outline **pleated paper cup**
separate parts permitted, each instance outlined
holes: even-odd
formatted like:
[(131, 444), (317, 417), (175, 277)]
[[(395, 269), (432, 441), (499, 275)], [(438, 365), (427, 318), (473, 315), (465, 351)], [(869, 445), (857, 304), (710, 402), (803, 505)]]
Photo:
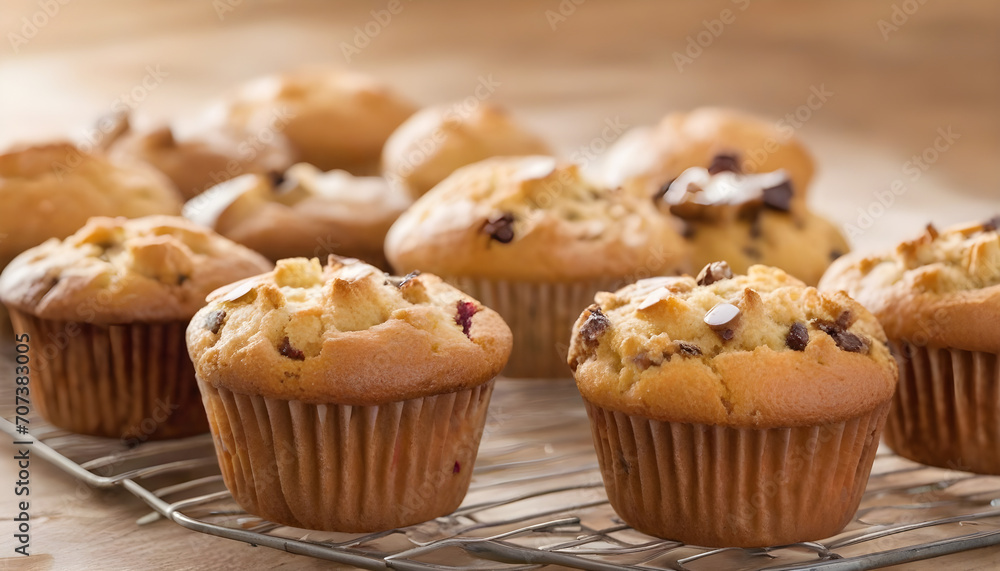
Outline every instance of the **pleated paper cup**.
[(41, 319), (18, 310), (10, 310), (16, 333), (29, 333), (30, 361), (30, 393), (34, 409), (51, 424), (76, 433), (122, 439), (138, 443), (146, 440), (176, 438), (207, 432), (208, 425), (200, 399), (192, 363), (187, 355), (185, 336), (186, 321), (147, 324), (105, 325)]
[(224, 481), (238, 504), (251, 514), (288, 526), (329, 531), (358, 533), (382, 531), (423, 522), (455, 511), (467, 492), (485, 422), (494, 381), (466, 390), (374, 406), (314, 404), (242, 394), (199, 380)]
[(873, 464), (889, 401), (866, 414), (840, 423), (809, 427), (757, 429), (657, 421), (614, 411), (586, 402), (604, 484), (612, 507), (627, 524), (644, 533), (690, 544), (713, 547), (761, 547), (822, 539), (837, 534), (849, 523), (860, 502)]
[(498, 313), (509, 326), (513, 335), (513, 348), (511, 357), (503, 373), (506, 377), (523, 378), (570, 378), (572, 374), (567, 364), (567, 354), (573, 325), (582, 312), (593, 303), (595, 294), (600, 291), (613, 291), (624, 284), (622, 279), (606, 279), (558, 283), (501, 281), (466, 277), (442, 276), (443, 279)]
[(997, 354), (947, 348), (920, 346), (903, 341), (892, 341), (900, 373), (899, 384), (888, 419), (885, 435), (886, 444), (899, 455), (924, 464), (958, 470), (986, 474), (1000, 474), (1000, 361)]

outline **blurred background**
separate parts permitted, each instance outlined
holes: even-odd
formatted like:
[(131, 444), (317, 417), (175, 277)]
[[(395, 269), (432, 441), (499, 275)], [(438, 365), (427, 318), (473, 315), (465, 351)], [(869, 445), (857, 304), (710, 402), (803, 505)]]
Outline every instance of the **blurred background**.
[[(807, 3), (784, 0), (717, 0), (709, 2), (661, 2), (578, 0), (513, 1), (496, 7), (458, 1), (383, 0), (346, 2), (234, 0), (5, 0), (0, 22), (6, 45), (0, 51), (0, 145), (58, 137), (86, 138), (94, 119), (126, 104), (141, 122), (174, 119), (193, 121), (204, 105), (237, 83), (257, 75), (316, 63), (347, 67), (375, 75), (421, 105), (453, 101), (472, 95), (479, 84), (490, 84), (489, 100), (510, 107), (528, 126), (554, 142), (567, 156), (584, 149), (592, 156), (607, 146), (601, 134), (609, 122), (631, 126), (653, 123), (667, 112), (703, 105), (728, 105), (790, 124), (815, 154), (820, 170), (809, 201), (844, 226), (856, 247), (866, 249), (893, 243), (931, 219), (943, 224), (980, 217), (984, 211), (1000, 209), (995, 162), (1000, 146), (1000, 3), (990, 1), (892, 0)], [(886, 194), (897, 179), (906, 184), (904, 193)]]
[[(526, 126), (551, 140), (563, 154), (594, 160), (621, 132), (606, 127), (651, 124), (668, 112), (704, 105), (731, 105), (791, 125), (814, 153), (819, 169), (809, 202), (843, 227), (856, 248), (869, 249), (896, 243), (932, 220), (941, 224), (985, 218), (1000, 211), (997, 160), (1000, 150), (1000, 1), (848, 0), (821, 3), (786, 0), (714, 0), (703, 2), (611, 0), (522, 0), (491, 4), (444, 0), (298, 1), (228, 0), (4, 0), (0, 16), (0, 145), (67, 137), (85, 141), (97, 117), (127, 106), (142, 124), (175, 119), (194, 121), (201, 108), (236, 84), (255, 76), (311, 64), (342, 66), (375, 75), (421, 105), (456, 101), (480, 93), (512, 110)], [(130, 497), (85, 489), (47, 464), (34, 463), (39, 501), (38, 554), (87, 548), (90, 563), (115, 569), (119, 549), (142, 548), (141, 567), (169, 561), (177, 568), (197, 567), (210, 557), (221, 566), (301, 567), (323, 564), (162, 526), (135, 527), (134, 520), (149, 511)], [(108, 551), (99, 546), (125, 533), (131, 537)]]

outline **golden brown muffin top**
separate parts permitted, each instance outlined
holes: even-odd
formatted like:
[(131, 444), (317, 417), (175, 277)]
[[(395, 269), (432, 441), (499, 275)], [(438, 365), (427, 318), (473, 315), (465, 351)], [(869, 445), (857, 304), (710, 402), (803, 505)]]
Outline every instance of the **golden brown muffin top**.
[(463, 390), (486, 382), (496, 376), (507, 362), (512, 346), (511, 332), (498, 314), (432, 275), (426, 274), (393, 277), (357, 260), (331, 256), (325, 268), (315, 259), (300, 258), (280, 260), (274, 271), (223, 288), (210, 295), (209, 304), (193, 318), (187, 333), (189, 351), (200, 379), (239, 393), (307, 402), (358, 405), (374, 405)]
[(110, 160), (100, 152), (86, 153), (69, 143), (54, 143), (19, 148), (0, 154), (0, 232), (0, 268), (7, 264), (15, 255), (50, 238), (64, 238), (82, 227), (91, 216), (125, 216), (130, 218), (156, 214), (180, 214), (181, 197), (162, 174), (145, 165), (125, 164)]
[(581, 315), (574, 327), (568, 360), (584, 398), (601, 406), (658, 420), (742, 427), (787, 427), (838, 422), (868, 412), (889, 399), (896, 388), (897, 370), (882, 328), (873, 315), (843, 293), (823, 294), (778, 269), (760, 265), (752, 266), (746, 275), (733, 275), (724, 261), (708, 265), (697, 277), (650, 278), (611, 293), (598, 293), (594, 304)]
[(661, 275), (686, 269), (687, 255), (682, 239), (670, 222), (656, 212), (649, 200), (602, 187), (582, 177), (576, 165), (562, 163), (551, 157), (495, 157), (461, 168), (415, 202), (394, 224), (386, 238), (386, 255), (396, 271), (424, 270), (447, 276), (461, 276), (530, 281), (568, 281), (636, 275)]
[(386, 142), (382, 154), (383, 173), (392, 183), (406, 189), (414, 198), (424, 194), (460, 167), (495, 156), (549, 155), (552, 151), (544, 141), (518, 124), (504, 108), (488, 103), (481, 103), (467, 112), (460, 102), (450, 105), (443, 105), (425, 108), (417, 112), (396, 129)]
[(300, 162), (280, 175), (247, 174), (220, 184), (188, 202), (183, 209), (186, 217), (240, 243), (247, 245), (275, 260), (292, 256), (312, 256), (331, 251), (341, 253), (368, 251), (381, 253), (383, 241), (390, 226), (412, 202), (406, 191), (391, 187), (382, 177), (356, 177), (345, 171), (323, 172), (311, 165)]
[(923, 345), (931, 345), (977, 351), (1000, 352), (1000, 330), (995, 326), (1000, 316), (1000, 216), (983, 222), (962, 224), (939, 232), (932, 224), (919, 237), (902, 243), (890, 250), (873, 254), (853, 254), (837, 260), (820, 281), (820, 289), (846, 291), (878, 316), (890, 338)]
[(814, 172), (812, 158), (787, 124), (766, 121), (751, 114), (726, 108), (702, 107), (686, 113), (673, 113), (666, 116), (655, 126), (637, 128), (626, 133), (606, 154), (599, 167), (603, 179), (610, 184), (622, 185), (640, 194), (652, 195), (688, 168), (699, 167), (716, 171), (727, 170), (748, 173), (770, 173), (784, 168), (788, 173), (796, 199), (804, 197)]
[(0, 275), (0, 300), (6, 305), (44, 319), (102, 324), (165, 322), (189, 319), (205, 302), (206, 295), (220, 286), (270, 270), (272, 264), (257, 253), (179, 217), (150, 216), (136, 219), (97, 217), (90, 219), (84, 227), (64, 240), (52, 239), (21, 254)]

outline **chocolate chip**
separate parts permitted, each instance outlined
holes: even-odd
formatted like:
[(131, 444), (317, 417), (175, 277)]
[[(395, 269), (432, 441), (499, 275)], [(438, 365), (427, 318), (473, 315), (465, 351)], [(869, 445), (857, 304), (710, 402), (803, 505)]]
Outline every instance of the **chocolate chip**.
[(675, 341), (674, 344), (677, 350), (677, 352), (683, 356), (701, 356), (702, 352), (700, 348), (695, 345), (682, 341)]
[(733, 304), (725, 303), (719, 303), (709, 310), (703, 319), (706, 324), (724, 340), (729, 340), (733, 338), (734, 334), (734, 329), (738, 325), (741, 313), (739, 308)]
[(931, 222), (926, 227), (926, 233), (930, 236), (931, 240), (935, 240), (939, 237), (939, 233), (936, 228)]
[(775, 186), (763, 189), (763, 202), (766, 208), (787, 212), (790, 210), (790, 205), (793, 194), (791, 183), (787, 180)]
[(984, 231), (997, 231), (1000, 227), (1000, 214), (988, 220), (982, 224)]
[(453, 466), (453, 474), (459, 474), (461, 470), (461, 467), (460, 462), (456, 461), (455, 462)]
[(305, 356), (302, 351), (292, 346), (288, 337), (286, 335), (283, 339), (281, 344), (278, 349), (280, 354), (288, 358), (295, 360), (304, 360)]
[(739, 164), (737, 156), (732, 154), (719, 154), (714, 156), (708, 168), (708, 172), (713, 175), (722, 172), (728, 171), (740, 174), (742, 170)]
[(191, 278), (188, 275), (180, 274), (177, 277), (176, 283), (177, 285), (181, 285), (185, 282)]
[(847, 329), (853, 324), (854, 320), (854, 316), (850, 310), (844, 310), (836, 320), (836, 325), (842, 329)]
[(805, 351), (809, 341), (808, 331), (805, 325), (800, 322), (794, 322), (790, 328), (785, 340), (786, 345), (791, 349), (795, 351)]
[(502, 213), (504, 214), (491, 216), (484, 225), (482, 229), (483, 232), (489, 234), (492, 239), (501, 243), (510, 243), (514, 238), (513, 226), (514, 218), (511, 213)]
[(468, 338), (470, 334), (472, 316), (479, 310), (474, 303), (464, 300), (460, 300), (457, 304), (457, 313), (455, 317), (455, 322), (462, 327), (464, 333)]
[(750, 238), (755, 239), (759, 238), (763, 235), (760, 212), (761, 211), (757, 210), (756, 211), (752, 211), (748, 232)]
[(840, 251), (840, 250), (834, 249), (830, 251), (829, 258), (831, 262), (836, 260), (842, 256), (843, 256), (843, 252)]
[(733, 274), (731, 269), (727, 262), (723, 261), (718, 261), (707, 264), (699, 273), (696, 279), (698, 285), (707, 286), (719, 281), (732, 278)]
[(208, 330), (213, 334), (218, 334), (224, 322), (227, 313), (223, 310), (217, 310), (207, 314), (204, 319), (203, 323), (203, 327)]
[(869, 343), (865, 340), (857, 335), (846, 330), (837, 323), (824, 320), (815, 320), (814, 325), (819, 329), (831, 336), (840, 349), (848, 352), (865, 353), (869, 350)]
[(743, 253), (749, 258), (756, 260), (761, 260), (762, 255), (759, 249), (754, 246), (747, 246), (742, 249)]
[(653, 361), (649, 357), (648, 353), (643, 352), (639, 354), (632, 358), (632, 361), (639, 370), (642, 371), (646, 370), (653, 365)]
[(603, 313), (598, 305), (593, 305), (587, 310), (589, 314), (580, 329), (580, 334), (585, 343), (588, 347), (596, 347), (599, 343), (599, 337), (611, 326), (610, 321)]
[(411, 272), (402, 278), (402, 280), (396, 286), (401, 289), (406, 285), (414, 278), (420, 275), (421, 272), (418, 270), (414, 270), (416, 271)]
[(275, 171), (271, 171), (267, 173), (267, 175), (271, 182), (272, 188), (276, 188), (280, 186), (285, 182), (286, 178), (283, 172)]
[(690, 222), (680, 219), (681, 223), (683, 224), (682, 237), (689, 240), (694, 238), (696, 234), (696, 228), (694, 224)]

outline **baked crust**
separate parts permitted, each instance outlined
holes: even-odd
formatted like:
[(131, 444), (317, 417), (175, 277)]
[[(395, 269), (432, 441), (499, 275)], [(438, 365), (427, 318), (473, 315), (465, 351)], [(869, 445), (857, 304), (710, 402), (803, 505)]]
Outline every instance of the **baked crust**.
[(1000, 234), (995, 220), (982, 223), (962, 224), (940, 232), (930, 225), (920, 237), (903, 242), (891, 250), (873, 254), (853, 254), (837, 260), (824, 275), (819, 287), (827, 291), (844, 291), (862, 303), (878, 317), (890, 338), (921, 346), (934, 346), (995, 353), (1000, 352), (1000, 258)]
[(343, 169), (355, 174), (372, 174), (377, 172), (383, 145), (388, 137), (402, 122), (417, 110), (413, 105), (373, 78), (362, 74), (321, 67), (308, 67), (294, 71), (257, 78), (237, 88), (207, 113), (206, 122), (210, 125), (221, 123), (254, 133), (268, 130), (282, 133), (288, 139), (303, 161), (314, 165), (323, 170)]
[(187, 200), (198, 195), (217, 184), (243, 174), (281, 172), (295, 163), (296, 157), (288, 141), (279, 133), (270, 133), (265, 136), (232, 128), (209, 130), (184, 137), (177, 137), (168, 125), (144, 132), (130, 131), (117, 140), (108, 152), (116, 160), (147, 163), (166, 175)]
[(274, 261), (291, 257), (325, 256), (331, 253), (359, 258), (382, 267), (386, 266), (383, 250), (385, 236), (390, 226), (412, 202), (404, 191), (391, 187), (382, 177), (356, 177), (344, 171), (321, 172), (311, 165), (301, 163), (287, 170), (279, 181), (274, 176), (258, 175), (245, 175), (219, 185), (184, 205), (184, 216), (213, 229), (222, 235), (257, 251)]
[(418, 269), (446, 276), (462, 276), (535, 282), (556, 282), (623, 277), (638, 278), (686, 270), (688, 256), (682, 239), (670, 222), (658, 214), (648, 199), (635, 197), (597, 185), (583, 178), (575, 165), (561, 163), (550, 157), (497, 157), (462, 167), (417, 201), (393, 225), (386, 238), (386, 256), (400, 274)]
[(701, 107), (686, 113), (668, 114), (654, 127), (639, 127), (627, 132), (610, 148), (597, 168), (602, 179), (609, 184), (623, 186), (645, 196), (653, 196), (665, 184), (676, 178), (685, 170), (692, 167), (708, 168), (717, 155), (734, 155), (744, 173), (766, 173), (783, 169), (788, 171), (797, 200), (804, 197), (814, 172), (813, 160), (802, 144), (790, 133), (773, 123), (749, 114), (727, 108)]
[[(689, 276), (643, 280), (613, 293), (603, 292), (596, 296), (596, 305), (585, 311), (575, 325), (568, 359), (581, 392), (588, 401), (603, 407), (656, 420), (752, 428), (795, 427), (839, 422), (868, 412), (892, 398), (898, 374), (883, 331), (875, 317), (844, 293), (823, 294), (778, 269), (756, 265), (747, 273), (701, 285)], [(712, 328), (705, 318), (718, 304), (730, 304), (740, 310), (737, 319), (723, 329)], [(793, 326), (801, 328), (797, 344)]]
[(238, 393), (317, 404), (376, 405), (467, 389), (494, 379), (506, 363), (513, 345), (510, 331), (499, 315), (429, 273), (405, 278), (391, 277), (364, 262), (331, 256), (325, 269), (317, 259), (283, 259), (272, 272), (222, 288), (209, 296), (209, 304), (193, 318), (187, 332), (189, 351), (200, 379)]
[(65, 238), (82, 227), (91, 216), (123, 216), (131, 218), (156, 214), (180, 214), (181, 198), (164, 175), (147, 166), (124, 164), (110, 160), (101, 153), (85, 153), (70, 143), (53, 143), (14, 149), (0, 155), (0, 237), (0, 269), (18, 254), (51, 238)]
[(0, 299), (4, 304), (43, 319), (104, 324), (154, 323), (188, 320), (204, 304), (206, 295), (221, 286), (268, 270), (273, 266), (260, 255), (180, 217), (150, 216), (136, 219), (97, 217), (90, 219), (84, 227), (63, 241), (52, 239), (21, 254), (0, 275)]
[(551, 155), (552, 151), (545, 142), (516, 123), (506, 110), (496, 105), (481, 102), (470, 111), (464, 111), (458, 103), (425, 108), (417, 112), (396, 129), (386, 142), (382, 154), (383, 175), (392, 183), (399, 186), (415, 197), (420, 197), (459, 168), (491, 157), (503, 156)]

